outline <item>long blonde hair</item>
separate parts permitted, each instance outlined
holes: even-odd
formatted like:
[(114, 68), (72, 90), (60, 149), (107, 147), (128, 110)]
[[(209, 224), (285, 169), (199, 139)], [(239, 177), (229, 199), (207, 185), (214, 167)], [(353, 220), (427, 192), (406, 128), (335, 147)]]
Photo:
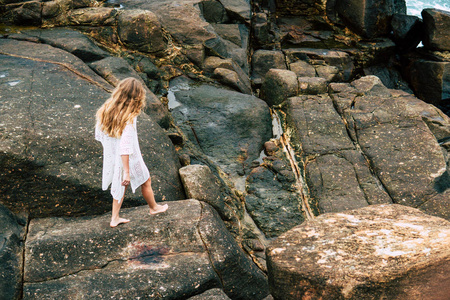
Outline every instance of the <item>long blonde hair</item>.
[(96, 114), (96, 119), (100, 126), (101, 130), (109, 136), (117, 138), (121, 137), (123, 131), (126, 125), (132, 122), (135, 117), (140, 114), (141, 110), (145, 105), (146, 92), (142, 84), (136, 78), (129, 77), (119, 82), (119, 83), (113, 91), (110, 98), (100, 107)]

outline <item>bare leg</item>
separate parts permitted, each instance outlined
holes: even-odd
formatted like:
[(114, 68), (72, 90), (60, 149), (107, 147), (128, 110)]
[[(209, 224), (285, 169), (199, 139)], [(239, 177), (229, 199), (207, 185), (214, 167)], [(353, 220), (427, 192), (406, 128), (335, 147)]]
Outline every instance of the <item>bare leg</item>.
[(123, 223), (128, 223), (130, 220), (122, 218), (119, 217), (119, 212), (123, 202), (125, 196), (124, 195), (119, 204), (119, 201), (115, 199), (113, 199), (112, 210), (112, 216), (110, 224), (110, 227), (115, 227), (120, 224)]
[(153, 190), (151, 186), (151, 178), (149, 178), (141, 187), (142, 193), (144, 197), (144, 198), (149, 206), (150, 210), (150, 214), (156, 214), (161, 213), (167, 210), (168, 209), (168, 205), (166, 204), (162, 205), (158, 205), (155, 200)]

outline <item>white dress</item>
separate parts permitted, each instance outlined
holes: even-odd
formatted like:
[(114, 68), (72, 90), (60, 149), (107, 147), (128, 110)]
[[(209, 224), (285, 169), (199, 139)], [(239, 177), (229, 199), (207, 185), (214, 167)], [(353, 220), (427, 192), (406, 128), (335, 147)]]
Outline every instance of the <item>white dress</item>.
[(111, 137), (104, 133), (100, 128), (100, 124), (97, 124), (95, 130), (95, 139), (101, 142), (103, 147), (103, 162), (102, 185), (102, 190), (107, 190), (111, 183), (111, 193), (112, 197), (120, 202), (124, 195), (125, 191), (125, 186), (122, 185), (123, 179), (123, 165), (121, 155), (129, 155), (130, 184), (133, 192), (134, 193), (136, 189), (148, 180), (150, 176), (149, 172), (145, 164), (140, 151), (137, 133), (137, 123), (135, 118), (132, 124), (127, 124), (123, 131), (122, 136), (118, 138)]

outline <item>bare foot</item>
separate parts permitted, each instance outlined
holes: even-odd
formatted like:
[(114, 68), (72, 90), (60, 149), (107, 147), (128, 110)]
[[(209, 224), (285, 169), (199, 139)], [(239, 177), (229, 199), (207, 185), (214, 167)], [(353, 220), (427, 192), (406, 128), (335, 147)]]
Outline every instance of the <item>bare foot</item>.
[(162, 205), (157, 205), (157, 208), (155, 209), (151, 209), (150, 207), (150, 214), (153, 215), (154, 215), (165, 212), (168, 208), (168, 205), (166, 204)]
[(130, 220), (122, 218), (118, 218), (117, 220), (111, 220), (110, 225), (111, 228), (113, 228), (119, 225), (119, 224), (126, 223), (130, 222)]

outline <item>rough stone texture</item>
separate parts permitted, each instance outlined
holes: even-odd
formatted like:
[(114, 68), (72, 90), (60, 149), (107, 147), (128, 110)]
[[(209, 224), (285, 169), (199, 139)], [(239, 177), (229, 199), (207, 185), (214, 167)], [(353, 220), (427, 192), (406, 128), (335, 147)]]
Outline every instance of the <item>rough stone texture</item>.
[[(101, 191), (102, 148), (100, 143), (94, 140), (95, 112), (108, 97), (112, 87), (76, 57), (69, 53), (47, 45), (7, 39), (0, 39), (1, 104), (0, 109), (2, 140), (0, 151), (1, 163), (1, 202), (15, 212), (28, 209), (31, 217), (57, 215), (97, 214), (110, 210), (111, 202), (109, 191)], [(163, 130), (144, 113), (138, 119), (140, 146), (146, 163), (152, 175), (153, 188), (157, 199), (184, 199), (184, 194), (178, 174), (179, 162), (172, 144)], [(143, 204), (143, 200), (136, 195), (126, 199), (125, 205)]]
[(248, 23), (250, 22), (251, 12), (251, 7), (249, 2), (245, 0), (219, 0), (219, 2), (223, 5), (227, 12), (230, 17), (234, 20), (244, 23), (244, 22)]
[(289, 65), (290, 70), (294, 72), (299, 77), (315, 77), (316, 75), (316, 71), (314, 67), (305, 61), (299, 60)]
[(223, 220), (231, 221), (230, 220), (236, 221), (235, 204), (231, 203), (229, 198), (223, 193), (220, 181), (212, 173), (208, 166), (204, 165), (191, 165), (180, 168), (179, 173), (185, 190), (186, 196), (191, 199), (196, 199), (210, 204), (219, 214)]
[(89, 62), (102, 59), (111, 55), (98, 47), (90, 38), (76, 30), (65, 28), (50, 28), (52, 29), (38, 30), (30, 30), (22, 31), (23, 36), (21, 35), (14, 35), (9, 38), (23, 39), (25, 40), (29, 37), (33, 42), (36, 38), (38, 42), (48, 44), (54, 47), (59, 48), (71, 53), (86, 62)]
[(255, 80), (262, 80), (267, 72), (271, 69), (287, 69), (286, 64), (285, 58), (283, 52), (279, 51), (261, 50), (256, 50), (252, 57), (252, 78)]
[(327, 81), (325, 78), (307, 77), (298, 77), (298, 83), (299, 87), (298, 90), (298, 94), (311, 95), (323, 94), (327, 92)]
[(245, 197), (246, 207), (249, 213), (266, 237), (271, 238), (278, 236), (295, 226), (301, 224), (305, 219), (304, 213), (300, 210), (301, 204), (301, 197), (295, 188), (295, 176), (287, 163), (279, 158), (269, 157), (262, 166), (253, 169), (247, 179), (246, 188), (247, 195)]
[(204, 61), (203, 68), (206, 74), (213, 74), (215, 69), (219, 68), (223, 69), (227, 69), (235, 72), (237, 76), (237, 80), (233, 81), (235, 86), (232, 86), (244, 93), (251, 94), (251, 84), (250, 80), (248, 76), (244, 71), (234, 60), (229, 58), (225, 59), (215, 56), (209, 56)]
[(199, 7), (200, 7), (203, 18), (209, 23), (224, 23), (229, 21), (229, 20), (228, 16), (224, 7), (219, 1), (213, 0), (207, 0), (199, 2)]
[(231, 299), (261, 299), (268, 295), (266, 278), (238, 246), (226, 229), (218, 216), (210, 206), (195, 200), (170, 202), (168, 212), (155, 216), (149, 215), (148, 206), (121, 210), (123, 216), (132, 219), (130, 223), (122, 225), (113, 230), (109, 228), (109, 214), (104, 216), (75, 219), (52, 218), (32, 220), (30, 224), (25, 256), (26, 264), (25, 270), (24, 299), (52, 299), (64, 297), (82, 297), (86, 296), (100, 298), (131, 298), (143, 297), (173, 299), (187, 298), (214, 288), (221, 288)]
[(207, 85), (202, 85), (197, 87), (193, 86), (190, 90), (175, 91), (176, 100), (182, 104), (173, 109), (172, 113), (178, 126), (183, 130), (184, 134), (218, 165), (231, 177), (233, 181), (238, 180), (248, 171), (252, 161), (258, 158), (264, 143), (271, 138), (271, 119), (269, 109), (266, 103), (256, 97), (222, 89)]
[(117, 14), (117, 10), (113, 8), (103, 7), (91, 7), (85, 8), (77, 9), (70, 11), (68, 18), (70, 25), (75, 26), (83, 25), (86, 26), (110, 26), (115, 25), (116, 18)]
[(366, 76), (352, 83), (352, 86), (332, 86), (333, 98), (336, 107), (346, 121), (348, 131), (353, 140), (357, 143), (368, 160), (374, 173), (379, 179), (394, 202), (423, 209), (427, 213), (446, 218), (450, 217), (449, 205), (450, 201), (450, 179), (448, 174), (446, 150), (438, 145), (433, 126), (427, 127), (430, 119), (440, 127), (449, 129), (450, 123), (449, 118), (437, 109), (410, 95), (389, 90), (385, 88), (376, 76)]
[(390, 23), (391, 17), (395, 14), (406, 14), (406, 5), (405, 0), (384, 1), (370, 0), (342, 0), (337, 2), (335, 7), (339, 15), (347, 25), (353, 29), (356, 32), (366, 37), (371, 38), (387, 35), (390, 31)]
[(22, 285), (23, 265), (23, 257), (24, 243), (23, 243), (27, 221), (23, 218), (18, 218), (8, 210), (5, 206), (0, 203), (0, 269), (2, 270), (0, 274), (0, 294), (3, 299), (20, 299)]
[(152, 53), (157, 53), (165, 50), (167, 46), (162, 30), (161, 25), (158, 20), (156, 15), (153, 12), (144, 10), (125, 10), (118, 16), (118, 33), (121, 40), (126, 46), (143, 52)]
[(189, 298), (189, 300), (227, 300), (231, 299), (223, 292), (223, 290), (215, 288), (216, 289), (211, 289), (199, 295), (194, 296)]
[(326, 7), (326, 1), (308, 0), (275, 0), (276, 5), (277, 9), (277, 13), (283, 15), (305, 16), (314, 15), (320, 15), (324, 14)]
[(240, 24), (212, 24), (213, 27), (216, 33), (224, 39), (232, 42), (238, 46), (241, 47), (245, 48), (248, 43), (248, 31), (244, 25)]
[(223, 68), (217, 68), (214, 70), (213, 77), (215, 78), (220, 82), (240, 92), (247, 94), (252, 94), (252, 91), (250, 86), (246, 85), (246, 83), (242, 82), (239, 77), (239, 76), (235, 71)]
[(391, 23), (392, 29), (392, 40), (394, 41), (401, 52), (406, 52), (415, 48), (416, 48), (423, 38), (424, 32), (424, 28), (423, 23), (419, 17), (407, 15), (397, 14), (392, 17)]
[(261, 88), (261, 98), (267, 102), (269, 106), (279, 105), (283, 102), (289, 97), (294, 96), (298, 94), (298, 84), (297, 75), (293, 72), (289, 70), (270, 69), (266, 74)]
[(389, 299), (395, 300), (418, 299), (445, 299), (449, 296), (450, 276), (450, 223), (440, 218), (432, 217), (412, 208), (396, 205), (377, 205), (336, 214), (326, 214), (308, 221), (284, 234), (274, 241), (266, 251), (268, 260), (269, 280), (272, 295), (276, 299)]
[(144, 82), (140, 75), (131, 67), (125, 59), (118, 57), (112, 57), (112, 56), (90, 63), (89, 65), (95, 72), (101, 76), (112, 85), (115, 86), (122, 80), (126, 78), (131, 77), (138, 79), (143, 84), (146, 91), (146, 96), (147, 106), (145, 110), (160, 126), (167, 128), (168, 126), (169, 119), (167, 110), (158, 98), (146, 87)]
[(309, 62), (314, 63), (319, 66), (329, 66), (337, 68), (338, 71), (333, 79), (337, 81), (348, 81), (353, 75), (355, 71), (355, 67), (352, 58), (348, 53), (341, 51), (332, 50), (324, 49), (300, 48), (293, 48), (284, 50), (288, 61), (295, 62), (304, 60)]
[(432, 50), (450, 51), (450, 12), (436, 9), (425, 9), (422, 11), (422, 15), (425, 31), (423, 42), (424, 46)]
[(247, 61), (247, 50), (229, 41), (218, 36), (218, 37), (207, 40), (204, 44), (205, 49), (207, 54), (221, 57), (226, 58), (232, 58), (239, 66), (245, 70), (249, 69), (248, 68)]

